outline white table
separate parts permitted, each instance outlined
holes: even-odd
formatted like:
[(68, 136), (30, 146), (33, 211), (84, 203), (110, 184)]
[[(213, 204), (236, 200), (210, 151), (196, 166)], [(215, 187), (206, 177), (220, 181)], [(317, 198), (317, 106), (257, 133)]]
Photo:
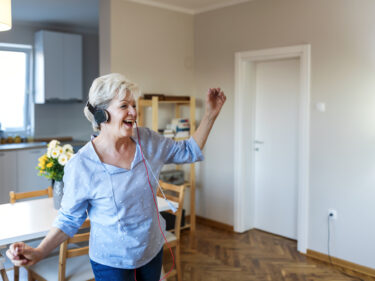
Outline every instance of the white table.
[[(53, 222), (57, 215), (58, 211), (53, 206), (53, 198), (46, 198), (42, 199), (37, 199), (11, 204), (0, 204), (0, 248), (15, 242), (31, 240), (37, 238), (43, 238), (47, 234), (51, 227)], [(159, 211), (165, 211), (171, 209), (165, 199), (157, 197)], [(3, 268), (2, 258), (0, 253), (0, 269)], [(178, 204), (174, 202), (170, 202), (177, 208), (178, 208)]]
[(0, 232), (0, 246), (9, 244), (20, 241), (25, 241), (37, 238), (41, 238), (45, 236), (51, 227), (54, 220), (58, 212), (53, 206), (53, 202), (52, 198), (47, 198), (43, 199), (37, 199), (11, 204), (1, 204), (0, 207), (1, 227)]
[[(0, 247), (6, 245), (21, 241), (25, 241), (37, 238), (42, 238), (47, 234), (51, 227), (53, 222), (57, 215), (58, 211), (53, 206), (53, 198), (45, 198), (43, 199), (37, 199), (11, 204), (0, 204)], [(157, 197), (159, 212), (169, 210), (170, 208), (166, 200), (160, 197)], [(178, 204), (174, 202), (170, 202), (177, 208), (178, 208)]]

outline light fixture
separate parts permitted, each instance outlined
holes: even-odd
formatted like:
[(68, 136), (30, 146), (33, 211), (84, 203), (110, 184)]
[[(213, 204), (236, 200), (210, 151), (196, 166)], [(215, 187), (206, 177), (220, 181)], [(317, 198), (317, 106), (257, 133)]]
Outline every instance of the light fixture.
[(11, 0), (0, 0), (0, 31), (4, 31), (9, 30), (12, 28), (11, 6)]

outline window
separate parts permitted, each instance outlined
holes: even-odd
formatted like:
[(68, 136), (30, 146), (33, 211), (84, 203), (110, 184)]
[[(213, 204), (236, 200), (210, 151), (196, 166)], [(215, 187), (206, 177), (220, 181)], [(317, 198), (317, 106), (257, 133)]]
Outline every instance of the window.
[(4, 44), (0, 43), (0, 117), (1, 129), (11, 134), (30, 134), (32, 126), (31, 113), (31, 81), (32, 75), (31, 57), (32, 47), (27, 45)]

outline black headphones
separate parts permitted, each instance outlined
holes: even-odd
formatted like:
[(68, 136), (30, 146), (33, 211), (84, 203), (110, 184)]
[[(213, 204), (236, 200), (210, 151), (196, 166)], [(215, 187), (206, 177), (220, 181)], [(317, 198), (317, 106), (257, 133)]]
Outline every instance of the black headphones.
[(91, 113), (92, 113), (97, 124), (99, 125), (104, 122), (108, 122), (110, 117), (110, 116), (107, 110), (103, 109), (98, 109), (97, 107), (93, 107), (88, 101), (86, 105)]

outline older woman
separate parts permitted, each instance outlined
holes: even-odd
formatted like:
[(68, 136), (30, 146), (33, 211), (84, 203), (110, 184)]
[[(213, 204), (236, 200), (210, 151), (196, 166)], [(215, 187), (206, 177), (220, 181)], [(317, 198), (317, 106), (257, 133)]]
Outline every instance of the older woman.
[[(137, 117), (135, 97), (139, 88), (120, 74), (110, 74), (96, 79), (90, 89), (89, 100), (84, 110), (85, 115), (92, 124), (95, 131), (99, 131), (99, 135), (86, 144), (66, 165), (64, 178), (65, 192), (60, 210), (53, 227), (46, 237), (37, 248), (32, 248), (22, 242), (12, 244), (6, 254), (15, 265), (33, 265), (45, 257), (61, 243), (76, 233), (88, 214), (91, 222), (90, 243), (90, 257), (96, 280), (134, 280), (134, 269), (136, 269), (137, 280), (159, 280), (162, 259), (163, 237), (159, 230), (157, 213), (154, 205), (153, 196), (147, 178), (147, 172), (143, 162), (143, 155), (146, 160), (148, 170), (158, 176), (164, 163), (187, 163), (203, 160), (201, 150), (204, 146), (210, 131), (226, 99), (224, 93), (218, 89), (210, 89), (207, 94), (205, 114), (197, 130), (189, 140), (176, 142), (146, 128), (133, 129)], [(158, 183), (150, 178), (152, 187), (155, 191)], [(164, 219), (161, 219), (162, 226), (165, 227)]]

